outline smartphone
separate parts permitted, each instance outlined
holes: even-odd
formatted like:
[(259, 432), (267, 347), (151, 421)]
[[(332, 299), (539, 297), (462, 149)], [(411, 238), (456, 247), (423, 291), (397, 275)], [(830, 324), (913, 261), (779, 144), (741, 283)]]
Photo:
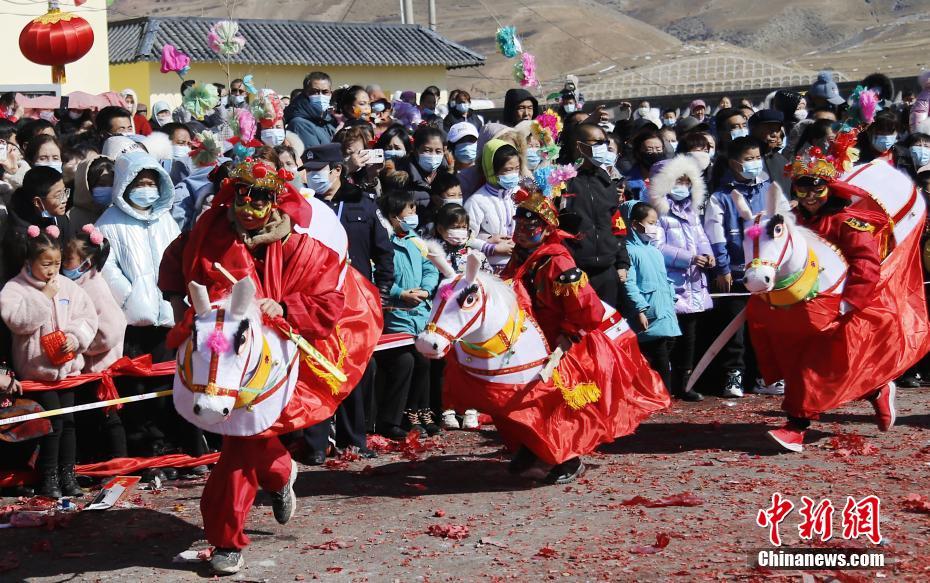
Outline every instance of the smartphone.
[(362, 154), (368, 153), (368, 160), (367, 164), (371, 165), (376, 164), (382, 164), (385, 160), (384, 153), (384, 149), (371, 149), (367, 150), (362, 150)]

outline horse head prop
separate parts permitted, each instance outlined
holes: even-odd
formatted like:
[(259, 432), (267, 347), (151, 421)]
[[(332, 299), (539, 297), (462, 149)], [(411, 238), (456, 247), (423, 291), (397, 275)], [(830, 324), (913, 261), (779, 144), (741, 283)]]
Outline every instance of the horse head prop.
[(253, 280), (246, 278), (235, 283), (227, 300), (211, 304), (205, 287), (193, 281), (188, 287), (195, 314), (191, 337), (179, 347), (174, 392), (175, 407), (183, 417), (200, 428), (227, 435), (255, 435), (272, 425), (286, 405), (297, 382), (298, 354), (297, 347), (263, 325), (261, 315), (255, 300), (256, 290)]

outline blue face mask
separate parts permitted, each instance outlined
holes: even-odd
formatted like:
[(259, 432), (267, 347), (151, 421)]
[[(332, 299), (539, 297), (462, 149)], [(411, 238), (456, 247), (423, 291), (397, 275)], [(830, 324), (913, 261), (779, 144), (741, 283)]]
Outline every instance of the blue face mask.
[(526, 158), (527, 164), (530, 170), (535, 170), (540, 164), (542, 160), (540, 153), (538, 148), (528, 148), (526, 151)]
[(691, 195), (690, 189), (687, 185), (677, 184), (670, 189), (669, 195), (673, 200), (677, 201), (681, 201), (686, 199)]
[(52, 168), (56, 170), (60, 173), (62, 172), (62, 161), (48, 161), (46, 162), (37, 162), (34, 166), (43, 166)]
[(919, 169), (924, 166), (930, 163), (930, 147), (920, 146), (912, 146), (910, 150), (911, 155), (914, 162), (915, 169)]
[(72, 269), (61, 267), (61, 273), (69, 279), (73, 281), (77, 280), (87, 272), (82, 269), (85, 267), (84, 262), (76, 268)]
[(385, 159), (394, 160), (404, 158), (407, 154), (406, 150), (399, 149), (401, 150), (384, 150)]
[(741, 169), (741, 173), (745, 179), (754, 179), (761, 175), (763, 168), (763, 161), (760, 159), (756, 160), (751, 160), (743, 163)]
[(512, 190), (518, 188), (520, 178), (519, 173), (515, 172), (505, 174), (496, 176), (498, 184), (503, 190)]
[(457, 144), (454, 148), (454, 155), (455, 159), (461, 162), (470, 163), (474, 162), (476, 160), (477, 152), (477, 145), (476, 141), (471, 143), (463, 143)]
[(139, 207), (145, 209), (150, 208), (159, 199), (159, 191), (157, 187), (137, 187), (129, 192), (128, 197), (130, 202)]
[(609, 150), (606, 145), (597, 145), (592, 147), (592, 158), (596, 163), (602, 167), (607, 168), (614, 166), (617, 158), (617, 154)]
[(749, 131), (748, 128), (733, 128), (730, 132), (731, 139), (735, 140), (741, 137), (745, 137), (749, 135)]
[(569, 114), (574, 113), (576, 110), (576, 104), (574, 103), (568, 103), (563, 106), (564, 111)]
[(897, 140), (896, 134), (891, 134), (889, 135), (876, 135), (873, 137), (871, 142), (876, 151), (883, 153), (893, 147)]
[(412, 214), (404, 217), (401, 221), (402, 226), (404, 227), (407, 232), (412, 232), (418, 227), (419, 223), (419, 218), (417, 214)]
[(436, 171), (440, 166), (443, 160), (443, 154), (431, 154), (423, 153), (418, 155), (418, 163), (420, 167), (430, 172)]
[(435, 111), (433, 108), (428, 108), (424, 107), (423, 109), (422, 107), (422, 113), (424, 117), (434, 115)]
[(457, 103), (454, 105), (454, 109), (460, 113), (464, 115), (468, 112), (470, 108), (470, 104), (468, 103)]
[(664, 127), (670, 127), (668, 128), (674, 127), (676, 123), (676, 119), (667, 118), (663, 118), (662, 122)]
[(307, 183), (309, 187), (319, 194), (327, 193), (331, 185), (331, 181), (329, 177), (329, 170), (325, 168), (320, 170), (307, 173)]
[(331, 99), (331, 95), (315, 94), (309, 96), (309, 101), (314, 112), (317, 116), (322, 116), (330, 107)]
[(94, 203), (100, 206), (109, 206), (112, 201), (112, 186), (97, 186), (92, 189), (91, 194)]

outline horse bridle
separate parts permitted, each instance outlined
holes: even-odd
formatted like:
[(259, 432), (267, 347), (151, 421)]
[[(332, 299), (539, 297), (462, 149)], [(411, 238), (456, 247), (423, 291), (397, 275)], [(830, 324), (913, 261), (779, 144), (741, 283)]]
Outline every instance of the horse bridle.
[[(486, 319), (487, 295), (483, 285), (476, 279), (474, 283), (485, 298), (484, 302), (472, 318), (467, 321), (457, 334), (453, 335), (436, 324), (437, 321), (442, 314), (445, 306), (448, 301), (454, 294), (450, 294), (444, 298), (442, 298), (434, 315), (426, 325), (425, 331), (429, 333), (434, 333), (446, 339), (452, 345), (460, 340), (480, 317), (482, 325)], [(463, 278), (460, 274), (450, 283), (446, 285), (454, 286)]]
[[(773, 262), (768, 260), (761, 259), (759, 256), (760, 250), (759, 239), (762, 237), (758, 237), (753, 240), (753, 259), (745, 265), (746, 269), (753, 267), (768, 266), (772, 267), (777, 273), (790, 245), (793, 249), (793, 231), (788, 229), (785, 245), (782, 249), (777, 261)], [(763, 217), (761, 213), (755, 217), (754, 224), (761, 228), (761, 221)]]

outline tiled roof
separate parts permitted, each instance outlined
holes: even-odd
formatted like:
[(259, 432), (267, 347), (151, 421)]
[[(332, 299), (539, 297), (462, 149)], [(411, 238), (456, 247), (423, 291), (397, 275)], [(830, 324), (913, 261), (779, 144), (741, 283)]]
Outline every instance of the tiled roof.
[[(408, 66), (441, 65), (449, 69), (477, 66), (484, 64), (484, 57), (422, 26), (379, 23), (339, 23), (304, 21), (238, 19), (240, 32), (247, 41), (242, 51), (230, 59), (231, 63), (277, 65), (337, 66)], [(109, 23), (108, 35), (110, 64), (118, 64), (145, 61), (160, 61), (163, 44), (170, 43), (191, 57), (192, 62), (216, 62), (218, 57), (207, 44), (208, 29), (221, 18), (182, 17), (147, 17)]]

